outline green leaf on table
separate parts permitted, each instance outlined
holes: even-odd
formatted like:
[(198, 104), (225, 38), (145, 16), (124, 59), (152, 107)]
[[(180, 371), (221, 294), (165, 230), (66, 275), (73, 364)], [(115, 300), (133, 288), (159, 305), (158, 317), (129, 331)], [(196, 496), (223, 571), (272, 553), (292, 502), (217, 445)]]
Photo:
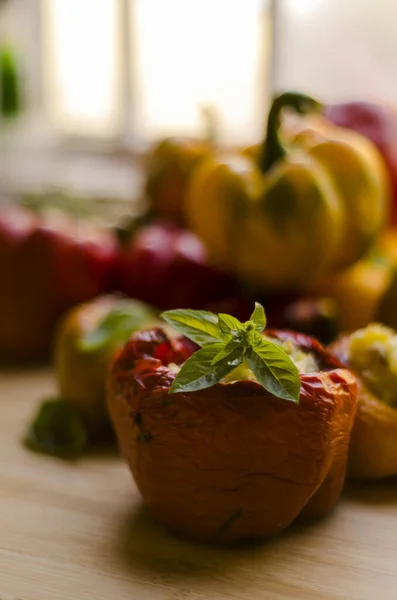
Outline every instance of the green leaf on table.
[(224, 348), (225, 343), (213, 343), (202, 348), (192, 355), (183, 365), (176, 377), (170, 389), (170, 393), (197, 391), (211, 387), (217, 383), (243, 362), (243, 353), (240, 348), (237, 348), (214, 365), (213, 361)]
[(286, 352), (279, 345), (263, 339), (262, 344), (256, 344), (246, 350), (245, 356), (246, 362), (260, 384), (270, 393), (280, 398), (298, 403), (300, 390), (300, 378), (298, 369)]
[(255, 328), (258, 332), (262, 332), (265, 329), (266, 325), (266, 319), (265, 312), (263, 306), (259, 303), (255, 302), (255, 308), (250, 318), (250, 321), (254, 322)]
[(166, 322), (188, 338), (200, 346), (220, 342), (224, 340), (224, 335), (220, 329), (217, 315), (207, 311), (184, 309), (177, 309), (163, 312), (161, 316)]
[(86, 428), (79, 414), (66, 402), (62, 400), (47, 400), (42, 403), (32, 421), (29, 425), (24, 440), (25, 445), (30, 449), (36, 452), (47, 454), (61, 458), (70, 459), (76, 458), (84, 453), (88, 446), (88, 437)]
[(91, 353), (101, 350), (113, 344), (126, 342), (131, 334), (155, 317), (156, 313), (151, 307), (139, 301), (126, 299), (118, 302), (115, 305), (104, 317), (95, 328), (89, 331), (79, 340), (78, 347), (81, 352)]

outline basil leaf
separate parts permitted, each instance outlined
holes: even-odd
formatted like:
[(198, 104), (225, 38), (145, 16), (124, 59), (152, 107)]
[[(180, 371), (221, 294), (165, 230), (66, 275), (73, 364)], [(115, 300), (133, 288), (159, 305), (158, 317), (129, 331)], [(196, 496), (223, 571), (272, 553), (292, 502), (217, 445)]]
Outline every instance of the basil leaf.
[(141, 302), (134, 300), (125, 300), (117, 303), (109, 312), (98, 324), (95, 329), (87, 332), (78, 342), (78, 348), (81, 352), (92, 353), (103, 349), (114, 343), (127, 341), (130, 335), (156, 316), (152, 308)]
[(162, 313), (161, 316), (166, 322), (197, 344), (201, 346), (205, 344), (210, 344), (223, 341), (224, 336), (219, 327), (218, 322), (218, 317), (214, 314), (207, 311), (184, 309), (178, 309), (176, 310), (169, 310)]
[(232, 339), (228, 343), (224, 345), (222, 350), (216, 355), (212, 363), (214, 365), (226, 358), (236, 351), (238, 347), (242, 355), (244, 352), (244, 346), (240, 341)]
[[(252, 347), (254, 347), (261, 346), (264, 340), (266, 340), (263, 335), (256, 330), (253, 330), (249, 332), (249, 342)], [(271, 341), (281, 347), (282, 347), (282, 342), (279, 342), (279, 340), (275, 339)]]
[(280, 398), (298, 403), (300, 390), (300, 378), (298, 369), (285, 351), (275, 344), (264, 339), (262, 343), (247, 349), (245, 355), (246, 362), (260, 384), (270, 393)]
[(234, 317), (230, 315), (221, 313), (222, 314), (218, 314), (219, 327), (222, 332), (226, 337), (230, 337), (233, 333), (236, 334), (243, 329), (243, 325), (239, 320)]
[(33, 451), (67, 459), (76, 458), (84, 453), (88, 445), (88, 437), (86, 428), (79, 414), (68, 404), (62, 400), (46, 400), (39, 408), (34, 418), (28, 428), (24, 441), (26, 446)]
[(280, 398), (299, 403), (300, 385), (299, 372), (292, 360), (279, 344), (267, 340), (261, 335), (266, 326), (265, 312), (261, 304), (256, 303), (250, 320), (243, 324), (233, 316), (222, 313), (216, 315), (207, 311), (189, 310), (176, 310), (166, 311), (161, 315), (170, 325), (198, 344), (204, 346), (185, 362), (175, 379), (170, 389), (170, 393), (195, 391), (213, 386), (242, 363), (244, 359), (260, 384), (270, 393)]
[(224, 348), (224, 343), (215, 343), (206, 346), (195, 353), (185, 362), (175, 379), (170, 389), (170, 393), (198, 391), (213, 386), (234, 369), (242, 363), (243, 359), (243, 354), (240, 348), (236, 348), (233, 352), (213, 366), (213, 360)]
[(259, 303), (255, 302), (255, 308), (250, 318), (250, 321), (254, 322), (255, 328), (258, 332), (262, 332), (265, 329), (266, 325), (266, 319), (265, 312), (263, 306)]

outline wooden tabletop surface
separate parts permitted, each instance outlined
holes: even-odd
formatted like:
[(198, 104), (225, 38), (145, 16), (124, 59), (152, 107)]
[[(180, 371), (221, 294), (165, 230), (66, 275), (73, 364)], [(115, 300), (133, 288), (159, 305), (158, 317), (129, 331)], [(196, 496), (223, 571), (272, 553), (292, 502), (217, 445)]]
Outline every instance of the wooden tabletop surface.
[(308, 527), (296, 526), (282, 537), (257, 547), (223, 550), (198, 546), (176, 540), (154, 524), (144, 509), (127, 469), (115, 451), (98, 451), (72, 464), (30, 453), (20, 443), (21, 434), (38, 401), (55, 390), (50, 371), (7, 372), (0, 375), (0, 401), (2, 405), (0, 423), (0, 600), (302, 600), (397, 600), (397, 483), (349, 487), (332, 517)]

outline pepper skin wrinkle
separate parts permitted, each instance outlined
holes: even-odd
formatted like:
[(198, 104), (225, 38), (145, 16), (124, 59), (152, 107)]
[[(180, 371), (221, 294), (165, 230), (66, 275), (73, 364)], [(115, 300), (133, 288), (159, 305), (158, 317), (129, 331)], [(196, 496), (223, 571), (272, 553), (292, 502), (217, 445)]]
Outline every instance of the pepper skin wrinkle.
[[(289, 338), (302, 348), (314, 352), (320, 371), (301, 376), (301, 391), (299, 405), (271, 396), (259, 383), (244, 380), (231, 383), (219, 383), (211, 388), (191, 393), (168, 394), (175, 375), (166, 365), (170, 362), (181, 364), (193, 350), (185, 345), (185, 339), (169, 340), (160, 328), (135, 334), (111, 366), (108, 382), (108, 406), (122, 453), (128, 463), (138, 488), (155, 520), (181, 537), (216, 544), (231, 544), (240, 540), (272, 536), (281, 532), (297, 518), (314, 519), (326, 515), (338, 500), (344, 481), (349, 440), (356, 409), (357, 384), (354, 376), (316, 342), (307, 336), (267, 330), (266, 334), (281, 340)], [(142, 430), (152, 436), (146, 444), (137, 440)], [(161, 360), (155, 357), (159, 347), (163, 347)], [(134, 419), (137, 412), (140, 416), (138, 425)], [(164, 344), (170, 351), (164, 356)]]

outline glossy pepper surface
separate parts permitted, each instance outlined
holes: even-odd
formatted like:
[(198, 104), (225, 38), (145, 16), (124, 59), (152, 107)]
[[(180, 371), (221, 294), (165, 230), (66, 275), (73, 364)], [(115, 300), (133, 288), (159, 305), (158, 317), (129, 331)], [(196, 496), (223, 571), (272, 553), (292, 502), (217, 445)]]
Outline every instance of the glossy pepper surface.
[(1, 276), (0, 317), (0, 362), (17, 363), (40, 361), (48, 358), (51, 351), (55, 330), (63, 314), (74, 305), (89, 300), (110, 289), (117, 255), (117, 243), (109, 231), (88, 223), (79, 223), (57, 211), (37, 216), (27, 210), (15, 207), (2, 209), (0, 216), (0, 272)]
[(84, 352), (79, 346), (84, 335), (94, 329), (100, 322), (114, 307), (117, 301), (117, 297), (107, 296), (98, 296), (94, 301), (78, 305), (69, 311), (62, 320), (55, 339), (55, 350), (54, 354), (56, 375), (60, 397), (80, 414), (92, 438), (99, 437), (108, 432), (109, 427), (106, 406), (106, 372), (120, 347), (118, 340), (107, 344), (95, 352)]
[(341, 127), (352, 130), (366, 137), (374, 143), (380, 152), (385, 162), (390, 178), (392, 190), (392, 201), (391, 220), (394, 225), (397, 225), (397, 112), (396, 108), (385, 103), (377, 103), (365, 101), (353, 101), (342, 103), (329, 105), (326, 110), (326, 117), (335, 124)]
[(131, 334), (141, 328), (152, 326), (158, 326), (160, 322), (154, 309), (138, 301), (126, 299), (119, 294), (99, 296), (89, 302), (77, 305), (64, 316), (58, 329), (54, 346), (55, 369), (60, 397), (80, 415), (91, 439), (102, 439), (110, 430), (106, 404), (106, 382), (108, 370), (117, 353)]
[(280, 135), (281, 115), (285, 107), (302, 114), (321, 111), (321, 105), (310, 97), (294, 93), (285, 93), (274, 100), (269, 113), (266, 138), (258, 162), (246, 156), (214, 156), (202, 162), (193, 175), (187, 198), (186, 213), (190, 226), (206, 243), (214, 261), (257, 288), (274, 289), (300, 289), (309, 288), (322, 277), (354, 263), (367, 251), (385, 223), (388, 212), (388, 181), (383, 163), (375, 146), (359, 134), (333, 126), (318, 117), (315, 123), (308, 121), (291, 135), (287, 145), (282, 144)]
[(208, 260), (208, 252), (202, 241), (192, 232), (168, 223), (157, 221), (140, 229), (121, 249), (119, 255), (119, 267), (118, 288), (130, 297), (138, 299), (163, 309), (179, 307), (205, 308), (209, 305), (231, 299), (244, 310), (244, 300), (235, 279), (217, 269), (212, 267)]
[(313, 519), (327, 514), (334, 506), (340, 494), (344, 480), (349, 440), (356, 409), (356, 382), (354, 376), (312, 338), (289, 332), (267, 331), (268, 335), (283, 340), (292, 339), (300, 348), (314, 353), (319, 365), (319, 371), (301, 376), (301, 391), (299, 404), (279, 399), (266, 392), (257, 382), (244, 380), (231, 383), (219, 383), (210, 388), (196, 392), (169, 395), (169, 389), (175, 377), (169, 363), (181, 364), (192, 354), (192, 344), (186, 338), (170, 340), (161, 329), (153, 329), (134, 335), (112, 365), (108, 382), (108, 405), (121, 450), (149, 509), (156, 520), (170, 530), (184, 537), (216, 544), (229, 544), (242, 539), (272, 536), (282, 531), (297, 518)]

